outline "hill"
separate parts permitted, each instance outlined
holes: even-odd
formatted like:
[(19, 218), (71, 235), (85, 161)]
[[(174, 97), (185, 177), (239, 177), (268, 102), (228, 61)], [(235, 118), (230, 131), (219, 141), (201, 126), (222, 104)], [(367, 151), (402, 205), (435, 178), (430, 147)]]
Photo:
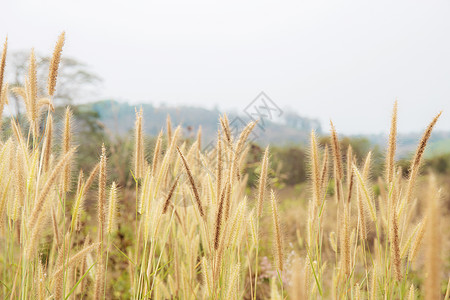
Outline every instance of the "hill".
[[(133, 105), (126, 102), (120, 102), (112, 100), (104, 100), (80, 105), (99, 114), (100, 120), (111, 133), (121, 135), (129, 134), (133, 130), (136, 108), (142, 107), (144, 112), (144, 129), (147, 135), (156, 136), (161, 129), (165, 128), (167, 115), (170, 115), (173, 126), (181, 124), (184, 136), (193, 137), (201, 125), (204, 145), (213, 141), (219, 128), (217, 119), (224, 113), (216, 109), (211, 109), (189, 106), (180, 106), (176, 107), (166, 106), (155, 106), (149, 103)], [(293, 111), (283, 112), (279, 118), (271, 120), (266, 118), (255, 129), (249, 138), (261, 145), (271, 144), (281, 146), (292, 144), (307, 144), (311, 129), (315, 130), (318, 134), (322, 134), (320, 123), (317, 119), (304, 118)], [(442, 131), (435, 131), (431, 137), (425, 155), (429, 157), (442, 154), (450, 153), (450, 132)], [(403, 134), (398, 134), (397, 158), (406, 158), (414, 153), (422, 133), (415, 133)], [(252, 119), (244, 113), (226, 112), (235, 135)], [(355, 135), (347, 137), (354, 138), (364, 138), (370, 141), (371, 145), (385, 148), (388, 137), (382, 134), (374, 135)], [(327, 136), (327, 130), (322, 133)]]
[[(170, 115), (173, 126), (181, 124), (185, 136), (192, 137), (196, 134), (198, 128), (202, 126), (202, 133), (205, 145), (211, 141), (213, 141), (218, 129), (218, 118), (223, 112), (216, 110), (211, 110), (199, 107), (185, 106), (174, 107), (164, 106), (155, 106), (151, 104), (145, 104), (131, 105), (125, 102), (120, 102), (112, 100), (105, 100), (81, 105), (98, 113), (101, 121), (109, 131), (115, 134), (123, 135), (129, 133), (133, 128), (135, 117), (135, 108), (142, 107), (144, 114), (144, 130), (149, 135), (157, 135), (161, 129), (165, 127), (167, 115)], [(259, 122), (259, 126), (255, 128), (254, 133), (250, 138), (263, 145), (268, 144), (302, 144), (307, 142), (311, 129), (315, 129), (319, 134), (321, 131), (319, 120), (301, 117), (295, 113), (289, 112), (281, 115), (276, 121), (265, 118), (263, 122)], [(230, 112), (227, 113), (230, 123), (230, 127), (237, 135), (243, 127), (252, 119), (244, 113), (241, 114)]]

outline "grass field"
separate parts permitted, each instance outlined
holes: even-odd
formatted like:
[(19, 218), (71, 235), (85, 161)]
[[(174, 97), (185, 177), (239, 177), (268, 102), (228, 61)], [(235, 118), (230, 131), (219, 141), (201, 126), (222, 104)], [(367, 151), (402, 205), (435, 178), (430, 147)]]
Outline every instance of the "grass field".
[(36, 60), (31, 52), (26, 86), (10, 88), (3, 80), (7, 48), (5, 43), (0, 68), (0, 107), (7, 105), (9, 92), (22, 97), (25, 104), (27, 121), (20, 123), (13, 116), (6, 125), (0, 145), (0, 295), (5, 299), (396, 299), (449, 299), (450, 246), (448, 179), (430, 174), (421, 177), (423, 155), (430, 135), (441, 113), (431, 121), (418, 145), (407, 176), (396, 163), (397, 103), (394, 107), (383, 176), (377, 179), (371, 176), (371, 153), (361, 162), (357, 162), (351, 148), (343, 149), (332, 123), (330, 144), (320, 148), (315, 132), (311, 132), (308, 164), (309, 182), (295, 187), (277, 188), (271, 166), (270, 146), (266, 148), (257, 169), (259, 176), (256, 188), (248, 188), (245, 167), (249, 146), (247, 139), (257, 123), (249, 123), (238, 136), (232, 136), (227, 115), (219, 117), (220, 128), (214, 149), (205, 153), (202, 149), (202, 138), (200, 130), (195, 141), (182, 138), (180, 127), (164, 124), (152, 152), (145, 148), (142, 111), (136, 110), (134, 153), (130, 170), (134, 180), (134, 187), (121, 187), (109, 179), (113, 176), (108, 168), (109, 150), (99, 141), (98, 164), (85, 172), (74, 169), (78, 146), (74, 144), (71, 107), (65, 109), (61, 138), (55, 134), (52, 98), (54, 94), (64, 37), (63, 33), (57, 42), (49, 72), (46, 96), (37, 91)]

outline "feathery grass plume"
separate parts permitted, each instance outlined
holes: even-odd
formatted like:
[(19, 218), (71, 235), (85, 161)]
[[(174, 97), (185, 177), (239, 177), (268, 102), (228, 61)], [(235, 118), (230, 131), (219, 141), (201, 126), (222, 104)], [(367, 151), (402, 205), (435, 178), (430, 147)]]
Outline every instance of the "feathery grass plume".
[(383, 202), (387, 203), (387, 201), (388, 195), (386, 191), (385, 184), (380, 176), (379, 178), (378, 176), (377, 183), (380, 188), (380, 197), (382, 198)]
[(369, 180), (370, 173), (371, 167), (372, 157), (372, 153), (373, 152), (369, 151), (364, 162), (362, 175), (364, 180), (366, 181)]
[(310, 249), (311, 249), (315, 246), (313, 246), (314, 242), (314, 236), (315, 230), (314, 226), (315, 214), (315, 210), (316, 208), (314, 203), (312, 200), (308, 200), (308, 216), (306, 224), (307, 230), (306, 228), (307, 234), (307, 244)]
[(29, 229), (33, 228), (37, 220), (40, 213), (42, 212), (44, 204), (48, 197), (47, 197), (57, 178), (61, 173), (64, 167), (72, 157), (75, 151), (75, 148), (72, 148), (62, 157), (51, 173), (41, 191), (41, 192), (36, 194), (37, 198), (35, 204), (28, 222), (28, 227)]
[(312, 272), (309, 270), (311, 270), (311, 266), (309, 262), (307, 261), (306, 260), (305, 264), (303, 272), (304, 272), (305, 276), (303, 284), (305, 293), (305, 299), (310, 299), (310, 296), (312, 292), (311, 282)]
[(217, 137), (217, 151), (216, 158), (217, 156), (216, 176), (216, 200), (219, 201), (221, 190), (223, 166), (222, 155), (222, 146), (220, 130), (218, 130)]
[(105, 266), (105, 260), (103, 254), (104, 235), (106, 228), (106, 180), (107, 176), (106, 163), (107, 163), (106, 150), (104, 144), (102, 146), (102, 153), (100, 159), (99, 181), (98, 194), (98, 227), (99, 225), (98, 234), (98, 239), (99, 243), (97, 249), (97, 267), (95, 276), (94, 293), (94, 299), (100, 299), (104, 293), (104, 282), (105, 278), (104, 274)]
[(4, 75), (5, 67), (6, 63), (7, 47), (8, 38), (6, 37), (3, 48), (0, 64), (0, 128), (1, 130), (2, 120), (2, 115), (5, 103), (6, 104), (8, 104), (8, 99), (7, 95), (8, 91), (8, 86), (6, 83), (3, 87)]
[(233, 218), (231, 222), (228, 239), (228, 245), (236, 244), (240, 235), (243, 230), (243, 226), (244, 220), (247, 216), (245, 213), (246, 207), (246, 201), (241, 201), (235, 211)]
[(274, 235), (275, 241), (275, 255), (277, 267), (277, 268), (281, 273), (283, 270), (284, 259), (283, 246), (283, 240), (281, 231), (281, 227), (279, 217), (277, 202), (274, 191), (272, 189), (271, 191), (271, 197), (272, 215), (275, 237)]
[(46, 298), (46, 289), (45, 284), (46, 276), (44, 267), (42, 264), (41, 260), (39, 259), (37, 263), (37, 272), (35, 272), (35, 281), (37, 285), (35, 289), (35, 299), (41, 300), (45, 300)]
[[(64, 284), (65, 288), (65, 292), (64, 293), (65, 295), (69, 295), (71, 289), (74, 285), (75, 284), (75, 280), (76, 274), (75, 275), (76, 269), (75, 267), (68, 267), (68, 269)], [(70, 297), (65, 297), (68, 298)], [(73, 298), (72, 296), (71, 298)]]
[(69, 245), (69, 236), (70, 235), (66, 234), (65, 241), (59, 248), (57, 257), (55, 265), (58, 266), (63, 266), (63, 271), (57, 273), (55, 272), (52, 277), (53, 277), (53, 296), (55, 300), (58, 300), (63, 299), (64, 287), (64, 272), (65, 268), (64, 268), (67, 255), (68, 255)]
[[(198, 152), (198, 148), (197, 141), (194, 141), (189, 148), (189, 149), (186, 156), (187, 160), (191, 162), (198, 162), (198, 157), (199, 159)], [(197, 166), (195, 165), (191, 166), (193, 169), (193, 173), (197, 174), (199, 173), (195, 171)]]
[[(82, 298), (86, 296), (87, 288), (86, 290), (87, 281), (87, 277), (83, 277), (85, 273), (86, 275), (88, 265), (87, 262), (89, 253), (86, 254), (86, 255), (79, 259), (79, 273), (81, 277), (79, 278), (80, 284), (79, 282), (79, 287), (80, 295)], [(90, 240), (90, 236), (88, 233), (84, 241), (83, 248), (81, 249), (85, 249), (88, 248)]]
[(134, 166), (134, 174), (136, 178), (142, 178), (144, 175), (144, 150), (143, 127), (142, 123), (143, 121), (143, 111), (141, 106), (139, 113), (136, 109), (135, 133), (135, 143)]
[(357, 300), (361, 300), (361, 288), (360, 284), (356, 283), (354, 287), (355, 293), (355, 298), (353, 299)]
[(201, 217), (205, 219), (205, 214), (202, 205), (198, 190), (188, 164), (184, 156), (178, 146), (176, 148), (181, 158), (187, 174), (193, 193), (194, 193), (195, 201)]
[[(13, 138), (9, 138), (7, 142), (4, 147), (5, 154), (4, 169), (4, 174), (0, 177), (7, 180), (3, 188), (4, 189), (3, 193), (2, 206), (0, 207), (2, 214), (0, 214), (0, 228), (5, 225), (4, 221), (8, 219), (7, 217), (11, 218), (13, 214), (14, 204), (14, 176), (15, 172), (14, 168), (15, 164), (14, 164), (17, 146), (17, 145), (13, 140)], [(13, 189), (13, 191), (10, 190)]]
[(218, 201), (218, 205), (215, 223), (214, 240), (214, 249), (217, 251), (219, 247), (221, 229), (223, 212), (224, 200), (226, 196), (226, 191), (228, 186), (226, 184), (223, 189), (221, 195), (219, 203)]
[(107, 169), (106, 171), (107, 165), (106, 149), (103, 143), (102, 148), (102, 152), (100, 158), (99, 176), (98, 197), (98, 226), (100, 227), (99, 232), (99, 239), (102, 244), (103, 240), (103, 235), (106, 228), (106, 191)]
[(329, 238), (329, 242), (332, 249), (336, 254), (337, 252), (337, 239), (336, 234), (333, 230), (331, 233), (330, 231)]
[(54, 208), (52, 206), (51, 208), (51, 213), (52, 221), (53, 233), (57, 248), (60, 244), (59, 231), (57, 219)]
[(257, 123), (258, 122), (249, 122), (251, 123), (247, 124), (240, 134), (236, 144), (236, 148), (234, 152), (234, 160), (232, 161), (236, 162), (238, 161), (245, 148), (244, 146), (247, 141), (248, 137), (253, 130)]
[(136, 208), (138, 213), (142, 214), (147, 211), (146, 206), (147, 208), (149, 201), (146, 199), (148, 199), (149, 189), (150, 189), (152, 184), (153, 184), (153, 178), (154, 178), (151, 173), (151, 167), (147, 166), (141, 187), (140, 191), (138, 191), (139, 195), (138, 197), (139, 202), (137, 203), (138, 207)]
[(348, 188), (348, 192), (347, 203), (350, 203), (353, 191), (354, 179), (354, 174), (353, 170), (349, 168), (348, 170), (349, 170)]
[(231, 131), (229, 127), (229, 122), (226, 114), (224, 114), (223, 117), (220, 117), (220, 121), (221, 127), (228, 145), (229, 146), (230, 146), (232, 142)]
[(78, 178), (77, 182), (77, 186), (76, 195), (81, 194), (83, 185), (84, 183), (84, 173), (82, 169), (80, 169)]
[[(29, 238), (27, 239), (26, 244), (25, 254), (28, 261), (32, 261), (38, 249), (39, 244), (39, 240), (43, 234), (43, 230), (47, 224), (47, 222), (49, 215), (45, 213), (43, 213), (39, 215), (39, 216), (35, 226), (31, 229), (31, 234)], [(44, 209), (47, 209), (48, 205), (49, 204), (44, 204)]]
[[(243, 169), (245, 166), (250, 149), (250, 145), (246, 145), (243, 149), (237, 163), (236, 168), (236, 176), (238, 181), (241, 181), (241, 173)], [(248, 174), (247, 175), (248, 177)]]
[(84, 203), (86, 198), (86, 194), (96, 177), (100, 167), (100, 163), (97, 163), (91, 172), (86, 182), (80, 182), (79, 178), (79, 186), (73, 206), (72, 212), (72, 222), (71, 226), (78, 231), (81, 229), (80, 220), (81, 214), (84, 209)]
[[(27, 91), (25, 87), (21, 87), (17, 86), (18, 87), (14, 87), (11, 89), (15, 96), (20, 99), (21, 98), (23, 99), (27, 109), (28, 107), (28, 96)], [(25, 84), (27, 84), (27, 79), (24, 80), (26, 80)], [(28, 115), (27, 116), (28, 118)]]
[(7, 49), (8, 43), (8, 38), (6, 37), (3, 47), (3, 49), (0, 64), (0, 90), (2, 90), (4, 78), (6, 62)]
[(167, 114), (166, 123), (167, 136), (169, 143), (172, 139), (172, 128), (171, 119), (169, 114)]
[(48, 85), (47, 87), (49, 96), (53, 96), (55, 91), (56, 84), (58, 73), (59, 65), (60, 65), (62, 49), (64, 45), (65, 39), (65, 32), (63, 31), (58, 38), (58, 40), (55, 46), (52, 58), (49, 67), (48, 81)]
[(429, 198), (427, 202), (427, 208), (426, 245), (426, 251), (425, 266), (427, 275), (425, 279), (425, 300), (438, 299), (441, 297), (440, 289), (441, 271), (441, 247), (442, 239), (440, 227), (440, 212), (439, 203), (440, 191), (437, 190), (436, 184), (436, 180), (433, 174), (430, 177), (430, 189)]
[(42, 107), (47, 106), (50, 111), (54, 112), (54, 107), (49, 98), (40, 98), (38, 101), (38, 109), (40, 109)]
[(427, 216), (425, 216), (422, 221), (419, 225), (419, 228), (415, 236), (414, 241), (411, 246), (408, 257), (408, 259), (411, 263), (415, 261), (415, 257), (416, 258), (424, 237), (427, 226)]
[(232, 188), (230, 183), (228, 181), (225, 186), (226, 190), (226, 194), (224, 202), (225, 210), (225, 219), (227, 222), (230, 216), (231, 204), (231, 200)]
[(170, 203), (170, 201), (177, 186), (179, 178), (179, 175), (175, 180), (167, 195), (165, 200), (164, 203), (162, 211), (163, 214), (166, 214)]
[(365, 201), (368, 206), (371, 218), (373, 222), (377, 222), (377, 218), (376, 211), (372, 202), (371, 197), (368, 190), (364, 180), (360, 173), (355, 165), (353, 165), (353, 167), (354, 173), (358, 182), (358, 185), (362, 192), (363, 197)]
[(347, 150), (346, 158), (347, 164), (347, 168), (346, 172), (347, 178), (347, 186), (350, 186), (350, 182), (352, 170), (353, 158), (353, 150), (351, 145), (349, 143)]
[(213, 283), (211, 272), (211, 267), (207, 260), (205, 256), (202, 257), (201, 266), (203, 278), (203, 282), (205, 286), (206, 284), (206, 290), (208, 293), (212, 293)]
[[(339, 289), (340, 274), (339, 269), (335, 268), (335, 269), (332, 274), (331, 285), (331, 290), (332, 298), (333, 300), (338, 299)], [(309, 299), (309, 296), (308, 298), (305, 299)], [(336, 262), (337, 264), (337, 261)]]
[(333, 123), (330, 120), (331, 130), (331, 136), (332, 142), (331, 142), (333, 154), (335, 173), (335, 177), (336, 175), (337, 179), (342, 180), (343, 178), (343, 174), (342, 159), (339, 140), (338, 139), (337, 133)]
[[(359, 220), (360, 224), (360, 229), (359, 233), (360, 235), (360, 239), (363, 241), (367, 240), (367, 231), (366, 212), (366, 208), (363, 201), (362, 200), (363, 196), (361, 188), (358, 185), (356, 193), (357, 197), (358, 215)], [(366, 159), (363, 168), (363, 180), (367, 182), (369, 178), (370, 169), (371, 163), (371, 152), (369, 152), (366, 157)]]
[(26, 106), (26, 112), (30, 125), (33, 135), (36, 139), (39, 132), (39, 125), (38, 127), (39, 122), (38, 117), (39, 117), (37, 97), (37, 76), (36, 57), (33, 48), (31, 51), (29, 63), (28, 74), (25, 87), (26, 98), (24, 98)]
[(240, 159), (243, 155), (245, 148), (244, 146), (247, 140), (249, 135), (252, 131), (256, 125), (256, 122), (250, 122), (242, 131), (237, 141), (236, 146), (236, 147), (233, 152), (233, 156), (229, 175), (229, 179), (231, 184), (233, 184), (236, 177), (239, 181), (239, 163)]
[(261, 165), (261, 169), (259, 181), (258, 194), (257, 209), (258, 217), (261, 217), (263, 209), (263, 204), (265, 197), (267, 185), (268, 164), (269, 156), (269, 147), (268, 145), (264, 153), (263, 159)]
[(98, 172), (100, 169), (100, 167), (101, 163), (97, 163), (92, 170), (91, 173), (88, 178), (84, 184), (83, 190), (83, 194), (86, 194), (89, 189), (94, 181), (96, 176), (97, 176)]
[(408, 295), (408, 300), (415, 300), (415, 289), (413, 284), (411, 284), (410, 287)]
[(314, 202), (317, 207), (320, 207), (321, 203), (321, 192), (320, 180), (319, 161), (319, 157), (318, 148), (316, 140), (316, 136), (314, 130), (312, 130), (310, 136), (311, 149), (310, 158), (310, 165), (312, 172), (311, 176), (312, 178), (313, 192), (313, 196)]
[(215, 257), (213, 263), (213, 282), (216, 286), (217, 288), (217, 283), (219, 283), (220, 274), (222, 273), (223, 267), (223, 255), (225, 250), (224, 247), (224, 239), (223, 237), (220, 241), (218, 249), (215, 252)]
[(342, 186), (343, 174), (342, 159), (339, 142), (335, 128), (331, 120), (330, 119), (331, 131), (331, 142), (333, 154), (334, 168), (335, 186), (336, 190), (335, 194), (336, 196), (336, 200), (338, 203), (341, 202), (343, 195)]
[(399, 229), (398, 214), (396, 210), (396, 197), (395, 193), (392, 193), (393, 197), (394, 198), (390, 201), (391, 203), (390, 211), (391, 215), (390, 238), (390, 249), (392, 262), (392, 266), (394, 270), (395, 278), (398, 282), (402, 280), (401, 264), (400, 250)]
[(351, 270), (350, 245), (350, 218), (349, 211), (350, 209), (348, 201), (347, 203), (344, 203), (343, 212), (341, 216), (341, 232), (340, 236), (341, 252), (341, 267), (344, 277), (347, 278), (350, 274)]
[[(400, 194), (402, 187), (403, 179), (403, 168), (400, 166), (398, 166), (396, 170), (396, 174), (395, 175), (394, 180), (396, 180), (396, 184), (395, 182), (397, 192)], [(400, 195), (398, 196), (400, 199)]]
[(397, 127), (397, 108), (398, 106), (397, 101), (395, 101), (392, 114), (391, 123), (387, 153), (386, 158), (386, 166), (385, 164), (386, 170), (386, 176), (388, 186), (391, 182), (392, 182), (394, 177), (395, 163), (394, 161), (396, 149)]
[[(179, 291), (180, 285), (180, 280), (179, 263), (180, 265), (179, 259), (180, 257), (178, 253), (178, 248), (176, 247), (173, 248), (174, 252), (174, 256), (173, 254), (174, 260), (174, 276), (173, 276), (176, 283), (176, 288), (175, 293), (177, 296)], [(203, 270), (203, 259), (202, 261), (202, 266), (201, 266)], [(202, 258), (205, 259), (205, 257)]]
[[(322, 193), (325, 195), (328, 182), (328, 166), (329, 168), (328, 157), (329, 153), (328, 149), (328, 145), (325, 145), (324, 153), (323, 158), (321, 169), (320, 186)], [(321, 199), (324, 195), (321, 194)]]
[(17, 141), (24, 152), (25, 154), (27, 147), (25, 144), (25, 142), (20, 128), (17, 122), (14, 118), (11, 118), (11, 126), (13, 130), (14, 136), (16, 137)]
[(305, 286), (304, 284), (305, 280), (304, 264), (298, 258), (294, 260), (294, 262), (292, 266), (292, 277), (289, 292), (290, 299), (308, 299), (306, 295)]
[[(72, 139), (71, 125), (72, 121), (72, 112), (70, 108), (71, 107), (67, 107), (65, 111), (64, 126), (62, 149), (62, 150), (64, 154), (68, 153), (70, 150)], [(65, 192), (69, 192), (71, 188), (71, 173), (72, 165), (70, 159), (66, 165), (65, 165), (63, 173), (63, 177), (62, 190)]]
[[(7, 93), (8, 89), (8, 85), (6, 83), (4, 88), (3, 86), (3, 82), (5, 74), (6, 58), (6, 54), (8, 50), (8, 37), (6, 37), (5, 42), (3, 45), (2, 57), (0, 61), (0, 112), (0, 117), (3, 112), (3, 106), (8, 102)], [(0, 126), (1, 124), (1, 117), (0, 119)]]
[(116, 183), (114, 182), (113, 181), (110, 191), (108, 209), (108, 213), (107, 234), (111, 234), (116, 230), (117, 226), (117, 216), (118, 206), (117, 208), (118, 197), (117, 192), (118, 194)]
[(163, 133), (164, 132), (160, 131), (157, 138), (155, 146), (153, 158), (152, 163), (152, 174), (156, 174), (156, 171), (158, 166), (161, 149)]
[(43, 149), (43, 167), (44, 171), (48, 171), (49, 167), (52, 146), (53, 132), (53, 118), (51, 114), (49, 114), (47, 120), (45, 132), (45, 137)]
[(64, 272), (64, 268), (69, 268), (74, 267), (84, 260), (84, 258), (98, 246), (98, 243), (94, 243), (90, 245), (89, 246), (86, 242), (86, 238), (83, 248), (75, 254), (70, 257), (66, 262), (64, 266), (57, 265), (55, 266), (59, 266), (56, 270), (54, 274), (55, 278), (56, 277), (60, 275)]
[(199, 154), (201, 152), (201, 148), (202, 132), (202, 128), (203, 127), (199, 126), (197, 134), (197, 150)]
[(156, 184), (158, 187), (163, 179), (167, 185), (168, 181), (169, 172), (169, 168), (174, 165), (170, 162), (176, 161), (175, 156), (174, 158), (175, 148), (177, 145), (180, 133), (181, 127), (177, 126), (173, 134), (172, 135), (172, 140), (171, 140), (169, 145), (165, 152), (165, 154), (162, 161), (161, 166), (156, 178), (157, 182)]
[(26, 159), (21, 149), (17, 148), (16, 151), (16, 155), (15, 160), (16, 164), (14, 169), (15, 177), (15, 190), (16, 194), (15, 196), (14, 207), (13, 220), (18, 220), (20, 213), (20, 208), (24, 205), (26, 194), (26, 187), (27, 183), (26, 180), (27, 176), (25, 172), (25, 161)]
[(361, 198), (362, 198), (361, 192), (359, 187), (358, 186), (356, 195), (357, 199), (358, 211), (358, 215), (360, 226), (360, 231), (359, 229), (360, 237), (361, 241), (366, 241), (367, 239), (367, 229), (366, 216), (363, 202)]
[[(29, 58), (28, 79), (28, 94), (30, 103), (28, 104), (32, 105), (36, 105), (38, 88), (37, 85), (37, 69), (36, 58), (34, 50), (35, 49), (31, 49), (30, 60)], [(38, 107), (33, 107), (36, 108)]]
[(431, 135), (432, 130), (442, 113), (442, 111), (436, 115), (425, 131), (422, 137), (415, 154), (410, 168), (410, 174), (407, 188), (406, 199), (406, 203), (409, 203), (412, 197), (412, 194), (416, 179), (418, 175), (422, 157), (426, 146), (429, 139)]
[(4, 227), (6, 211), (8, 199), (8, 190), (10, 183), (10, 179), (8, 179), (8, 181), (6, 184), (4, 189), (1, 194), (0, 203), (0, 233)]
[(370, 291), (370, 300), (377, 300), (378, 298), (378, 291), (377, 278), (376, 265), (376, 261), (372, 270), (371, 284)]
[[(408, 238), (406, 242), (404, 242), (402, 248), (401, 246), (401, 251), (400, 256), (402, 259), (406, 257), (407, 253), (410, 251), (412, 243), (422, 224), (423, 223), (420, 223), (415, 226), (415, 229), (408, 233)], [(412, 222), (408, 221), (407, 224), (409, 224)], [(411, 212), (410, 215), (412, 215)]]
[(227, 290), (225, 294), (225, 299), (238, 299), (237, 296), (237, 290), (239, 286), (240, 265), (239, 263), (234, 266), (230, 266), (229, 276), (228, 281), (228, 285)]
[(0, 128), (1, 130), (2, 122), (2, 118), (4, 107), (5, 105), (9, 104), (8, 97), (8, 85), (7, 83), (1, 88), (0, 86)]

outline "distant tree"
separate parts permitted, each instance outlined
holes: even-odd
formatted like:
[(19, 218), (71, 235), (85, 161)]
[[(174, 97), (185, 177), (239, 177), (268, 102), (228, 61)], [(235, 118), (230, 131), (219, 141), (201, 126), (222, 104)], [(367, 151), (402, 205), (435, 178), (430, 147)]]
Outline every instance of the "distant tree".
[[(64, 105), (73, 104), (79, 101), (90, 97), (95, 94), (95, 89), (101, 81), (101, 78), (92, 72), (89, 67), (76, 59), (63, 56), (61, 60), (56, 88), (56, 92), (53, 98), (54, 105)], [(10, 87), (24, 86), (26, 76), (28, 71), (29, 55), (29, 51), (17, 51), (8, 56), (7, 66), (6, 71)], [(46, 88), (49, 65), (51, 58), (50, 56), (43, 56), (36, 54), (38, 85), (39, 92), (42, 96), (46, 96)], [(20, 99), (13, 94), (10, 96), (14, 100), (15, 112), (20, 114), (22, 104)]]

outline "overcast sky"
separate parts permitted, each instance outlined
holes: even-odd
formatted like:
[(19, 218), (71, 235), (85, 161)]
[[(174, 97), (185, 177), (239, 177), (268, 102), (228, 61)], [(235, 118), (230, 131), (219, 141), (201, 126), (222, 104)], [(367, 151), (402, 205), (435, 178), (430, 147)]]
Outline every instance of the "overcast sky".
[(3, 0), (0, 22), (0, 40), (8, 34), (10, 51), (34, 48), (41, 53), (50, 53), (60, 32), (66, 30), (64, 55), (74, 57), (88, 64), (104, 81), (98, 97), (140, 102), (165, 103), (169, 105), (187, 104), (241, 110), (261, 91), (265, 91), (279, 107), (292, 109), (305, 116), (318, 118), (327, 129), (330, 117), (341, 133), (379, 133), (388, 130), (391, 107), (396, 97), (399, 102), (399, 131), (406, 132), (422, 130), (438, 111), (444, 110), (444, 114), (437, 126), (438, 130), (450, 130), (450, 1), (388, 0), (367, 1), (357, 0), (237, 1), (209, 1), (65, 0)]

